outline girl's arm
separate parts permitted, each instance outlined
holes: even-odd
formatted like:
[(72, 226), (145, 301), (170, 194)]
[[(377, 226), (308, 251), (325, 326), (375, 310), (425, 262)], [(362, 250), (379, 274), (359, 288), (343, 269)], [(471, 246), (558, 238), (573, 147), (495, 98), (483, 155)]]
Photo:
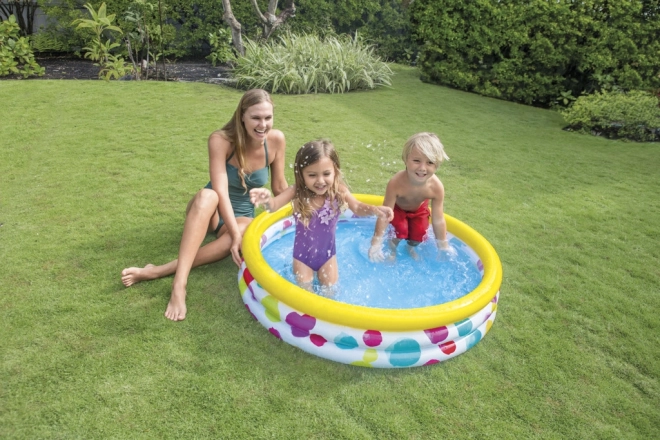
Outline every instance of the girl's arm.
[(364, 203), (359, 201), (350, 193), (346, 187), (341, 187), (340, 190), (343, 193), (344, 199), (347, 203), (350, 210), (356, 215), (361, 216), (375, 215), (387, 222), (391, 221), (393, 217), (393, 213), (392, 208), (385, 206), (376, 206)]
[(255, 188), (250, 191), (250, 201), (257, 207), (262, 206), (269, 212), (275, 212), (283, 206), (291, 202), (295, 195), (295, 187), (291, 186), (282, 191), (279, 195), (273, 197), (268, 189), (264, 188)]
[(284, 135), (280, 130), (270, 130), (268, 137), (268, 146), (273, 158), (272, 162), (270, 163), (271, 179), (271, 187), (273, 192), (276, 196), (283, 192), (288, 186), (284, 173), (285, 165), (285, 153), (286, 143)]

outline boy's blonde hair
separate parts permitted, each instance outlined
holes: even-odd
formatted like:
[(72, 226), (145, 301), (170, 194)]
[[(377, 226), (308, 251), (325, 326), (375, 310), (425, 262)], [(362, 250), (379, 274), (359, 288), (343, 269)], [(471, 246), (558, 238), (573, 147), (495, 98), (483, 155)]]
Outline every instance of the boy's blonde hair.
[(403, 149), (402, 156), (404, 163), (414, 148), (416, 148), (425, 156), (434, 163), (439, 165), (444, 160), (449, 160), (449, 158), (445, 152), (444, 147), (437, 135), (429, 132), (423, 132), (412, 135), (406, 142)]

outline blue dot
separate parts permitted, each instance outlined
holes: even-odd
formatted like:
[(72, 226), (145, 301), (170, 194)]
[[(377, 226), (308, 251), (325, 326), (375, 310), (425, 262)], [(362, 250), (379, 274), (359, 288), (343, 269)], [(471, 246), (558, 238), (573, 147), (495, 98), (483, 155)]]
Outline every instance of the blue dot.
[(406, 367), (411, 366), (418, 362), (421, 356), (421, 349), (419, 343), (412, 339), (403, 339), (389, 346), (386, 350), (389, 354), (389, 361), (391, 365), (399, 367)]
[(474, 332), (467, 338), (466, 343), (466, 350), (468, 350), (478, 343), (481, 340), (482, 336), (480, 331), (478, 329)]
[(469, 319), (465, 319), (454, 324), (456, 326), (459, 336), (464, 336), (468, 334), (472, 331), (473, 326), (471, 321)]
[(358, 343), (355, 338), (344, 333), (340, 333), (334, 340), (334, 341), (338, 348), (347, 350), (352, 349), (358, 347)]

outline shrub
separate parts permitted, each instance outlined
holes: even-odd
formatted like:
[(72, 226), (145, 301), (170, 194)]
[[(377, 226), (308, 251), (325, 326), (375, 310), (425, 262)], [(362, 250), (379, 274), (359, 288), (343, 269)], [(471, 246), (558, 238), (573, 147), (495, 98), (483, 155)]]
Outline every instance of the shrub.
[(419, 0), (411, 3), (410, 14), (415, 39), (421, 46), (419, 65), (426, 80), (489, 96), (541, 106), (550, 106), (560, 96), (576, 96), (602, 89), (597, 77), (610, 76), (617, 85), (628, 90), (660, 87), (657, 68), (660, 63), (660, 24), (657, 0), (616, 2), (600, 0), (565, 1), (529, 0), (481, 0), (468, 2), (463, 0)]
[(605, 91), (579, 97), (571, 107), (561, 112), (571, 129), (596, 135), (601, 135), (611, 138), (626, 138), (638, 141), (655, 141), (660, 140), (660, 109), (657, 97), (649, 93), (641, 91), (631, 91), (626, 93), (617, 91), (611, 92)]
[(372, 89), (378, 86), (391, 84), (390, 80), (393, 73), (387, 64), (374, 54), (373, 47), (364, 45), (359, 38), (329, 36), (323, 39), (313, 35), (297, 36), (293, 34), (285, 34), (276, 42), (260, 45), (248, 39), (245, 45), (246, 52), (244, 57), (237, 58), (233, 74), (239, 88), (262, 88), (275, 93), (297, 94), (314, 93), (342, 93), (354, 90)]
[(13, 74), (19, 74), (26, 78), (33, 75), (43, 75), (45, 71), (35, 60), (29, 41), (26, 37), (19, 37), (20, 30), (14, 15), (10, 15), (8, 19), (0, 22), (0, 76), (5, 76)]

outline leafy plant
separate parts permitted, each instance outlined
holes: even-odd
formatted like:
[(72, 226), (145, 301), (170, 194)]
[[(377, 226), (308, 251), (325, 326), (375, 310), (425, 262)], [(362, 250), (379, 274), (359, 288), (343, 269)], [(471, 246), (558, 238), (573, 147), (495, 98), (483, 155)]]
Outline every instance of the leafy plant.
[(565, 91), (561, 92), (559, 98), (557, 99), (557, 103), (566, 107), (568, 106), (576, 100), (577, 99), (573, 96), (572, 91), (568, 90), (569, 91)]
[(14, 16), (10, 15), (8, 19), (0, 22), (0, 76), (6, 76), (12, 74), (18, 74), (26, 78), (33, 75), (41, 76), (45, 73), (45, 69), (36, 62), (29, 40), (25, 37), (20, 36), (20, 28)]
[(165, 6), (161, 2), (153, 3), (146, 0), (133, 0), (125, 14), (124, 19), (129, 27), (125, 35), (125, 39), (128, 55), (133, 65), (134, 72), (139, 72), (136, 78), (143, 76), (147, 80), (149, 76), (149, 67), (152, 62), (157, 66), (156, 61), (165, 56), (164, 51), (165, 44), (169, 42), (174, 38), (175, 30), (173, 26), (168, 24), (161, 24)]
[(220, 28), (214, 33), (209, 34), (209, 43), (211, 47), (211, 53), (206, 58), (210, 60), (213, 66), (216, 66), (217, 62), (224, 63), (234, 60), (235, 56), (232, 47), (232, 38), (231, 33), (224, 28)]
[(106, 4), (103, 2), (96, 12), (91, 4), (87, 2), (84, 6), (89, 12), (91, 19), (76, 19), (72, 24), (77, 24), (78, 28), (91, 30), (94, 36), (87, 46), (82, 49), (86, 52), (84, 57), (96, 61), (95, 65), (100, 66), (99, 78), (108, 80), (112, 78), (119, 78), (132, 71), (123, 58), (123, 57), (112, 54), (112, 50), (120, 46), (120, 43), (112, 40), (111, 38), (105, 39), (104, 33), (109, 33), (112, 38), (113, 33), (123, 34), (122, 30), (117, 26), (113, 25), (115, 18), (115, 14), (107, 15), (106, 8)]
[(571, 129), (582, 132), (597, 135), (602, 135), (609, 138), (625, 138), (638, 141), (653, 141), (660, 140), (660, 110), (657, 97), (652, 94), (641, 91), (631, 91), (626, 93), (617, 91), (612, 92), (605, 91), (579, 97), (571, 107), (561, 112)]
[(329, 36), (323, 39), (315, 35), (306, 35), (298, 36), (289, 33), (280, 37), (276, 42), (260, 45), (246, 38), (245, 56), (238, 58), (233, 73), (239, 87), (252, 88), (263, 88), (275, 93), (297, 94), (316, 93), (345, 93), (353, 90), (372, 89), (378, 86), (391, 84), (392, 72), (388, 65), (375, 55), (373, 46), (364, 45), (358, 35), (353, 38), (346, 36), (339, 37)]

